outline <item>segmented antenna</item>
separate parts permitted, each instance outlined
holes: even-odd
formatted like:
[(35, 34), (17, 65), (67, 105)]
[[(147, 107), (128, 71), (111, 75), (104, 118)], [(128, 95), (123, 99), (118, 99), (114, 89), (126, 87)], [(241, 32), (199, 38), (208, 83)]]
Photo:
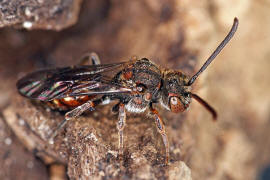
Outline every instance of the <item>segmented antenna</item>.
[(214, 122), (215, 120), (216, 122), (217, 117), (217, 113), (214, 108), (207, 103), (207, 102), (197, 95), (192, 93), (191, 92), (191, 97), (198, 101), (201, 105), (202, 105), (212, 114)]
[(192, 85), (197, 78), (208, 66), (215, 58), (221, 51), (231, 39), (234, 35), (237, 29), (239, 22), (238, 24), (238, 20), (235, 16), (234, 21), (234, 22), (230, 31), (225, 38), (219, 45), (216, 49), (206, 61), (197, 73), (194, 75), (193, 76), (189, 81), (187, 85), (189, 86)]

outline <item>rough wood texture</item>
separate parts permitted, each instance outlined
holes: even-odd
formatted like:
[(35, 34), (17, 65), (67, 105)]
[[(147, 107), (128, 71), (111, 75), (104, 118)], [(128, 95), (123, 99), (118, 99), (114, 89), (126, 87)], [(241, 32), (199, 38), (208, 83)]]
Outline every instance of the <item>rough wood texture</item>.
[(81, 0), (29, 0), (25, 1), (17, 0), (1, 0), (0, 15), (0, 27), (10, 26), (14, 26), (18, 28), (33, 29), (61, 30), (76, 23), (81, 3)]
[[(60, 168), (56, 163), (67, 165), (67, 174), (70, 179), (91, 177), (97, 179), (103, 178), (120, 179), (192, 179), (255, 179), (261, 169), (270, 162), (269, 154), (270, 146), (269, 135), (270, 99), (269, 46), (270, 40), (267, 35), (270, 31), (268, 2), (263, 0), (254, 2), (250, 1), (175, 1), (152, 0), (142, 1), (84, 1), (79, 20), (75, 26), (60, 32), (28, 31), (5, 28), (0, 30), (0, 82), (0, 124), (0, 142), (2, 153), (7, 154), (13, 151), (12, 156), (1, 156), (0, 160), (1, 168), (0, 179), (19, 177), (34, 179), (38, 176), (48, 180), (44, 165), (33, 157), (39, 156), (45, 164), (52, 164), (50, 171), (55, 178), (64, 174), (55, 175), (55, 169)], [(111, 106), (99, 107), (97, 111), (88, 113), (74, 121), (69, 122), (61, 134), (57, 137), (54, 145), (49, 145), (46, 138), (63, 117), (60, 113), (49, 111), (42, 107), (31, 103), (17, 94), (15, 86), (16, 80), (23, 74), (39, 68), (76, 64), (80, 56), (85, 52), (94, 51), (99, 54), (103, 63), (127, 60), (133, 55), (147, 57), (160, 65), (168, 68), (181, 69), (188, 74), (192, 75), (210, 54), (229, 30), (235, 16), (239, 18), (240, 24), (239, 29), (231, 42), (203, 74), (192, 89), (217, 109), (219, 115), (218, 122), (213, 123), (210, 116), (198, 103), (193, 102), (188, 112), (179, 115), (163, 111), (170, 144), (171, 164), (167, 167), (163, 167), (164, 149), (161, 138), (157, 132), (153, 120), (144, 116), (128, 115), (125, 133), (124, 156), (122, 160), (117, 157), (117, 147), (118, 139), (116, 126), (117, 116), (110, 111)], [(26, 159), (32, 159), (31, 171), (19, 171), (29, 166), (22, 163)], [(59, 29), (54, 25), (52, 29)], [(25, 146), (28, 150), (23, 150)]]

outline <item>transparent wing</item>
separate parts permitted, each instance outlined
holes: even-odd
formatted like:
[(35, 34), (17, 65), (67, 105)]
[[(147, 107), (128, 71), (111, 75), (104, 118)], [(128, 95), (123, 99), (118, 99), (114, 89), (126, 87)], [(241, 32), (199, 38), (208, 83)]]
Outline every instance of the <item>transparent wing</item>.
[(22, 95), (32, 99), (37, 99), (43, 101), (49, 101), (53, 99), (58, 99), (70, 96), (93, 95), (97, 94), (120, 93), (127, 93), (131, 92), (131, 87), (124, 87), (123, 84), (116, 83), (113, 79), (125, 66), (132, 62), (128, 61), (130, 62), (126, 62), (111, 64), (80, 66), (68, 67), (51, 69), (41, 70), (28, 74), (17, 82), (17, 86), (18, 90)]

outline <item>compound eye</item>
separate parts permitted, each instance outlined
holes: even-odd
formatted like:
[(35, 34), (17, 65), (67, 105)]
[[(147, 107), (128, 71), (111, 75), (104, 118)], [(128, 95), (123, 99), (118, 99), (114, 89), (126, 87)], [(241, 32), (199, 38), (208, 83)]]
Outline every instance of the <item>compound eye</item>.
[(171, 111), (175, 113), (182, 112), (185, 110), (185, 106), (184, 106), (179, 98), (180, 97), (173, 96), (171, 98), (170, 96), (169, 103)]

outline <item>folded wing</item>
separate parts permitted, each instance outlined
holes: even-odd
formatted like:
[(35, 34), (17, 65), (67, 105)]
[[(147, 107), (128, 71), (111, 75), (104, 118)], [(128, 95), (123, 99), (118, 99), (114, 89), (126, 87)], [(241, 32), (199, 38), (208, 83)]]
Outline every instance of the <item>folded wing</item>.
[(123, 63), (107, 64), (100, 65), (80, 66), (69, 67), (50, 69), (42, 70), (31, 73), (27, 75), (21, 79), (17, 82), (17, 86), (18, 90), (22, 95), (32, 99), (37, 99), (43, 101), (49, 101), (53, 99), (59, 99), (70, 96), (93, 95), (99, 94), (118, 93), (127, 93), (131, 92), (131, 88), (127, 87), (123, 87), (123, 85), (118, 83), (113, 80), (114, 76), (123, 69), (128, 62), (121, 62)]

